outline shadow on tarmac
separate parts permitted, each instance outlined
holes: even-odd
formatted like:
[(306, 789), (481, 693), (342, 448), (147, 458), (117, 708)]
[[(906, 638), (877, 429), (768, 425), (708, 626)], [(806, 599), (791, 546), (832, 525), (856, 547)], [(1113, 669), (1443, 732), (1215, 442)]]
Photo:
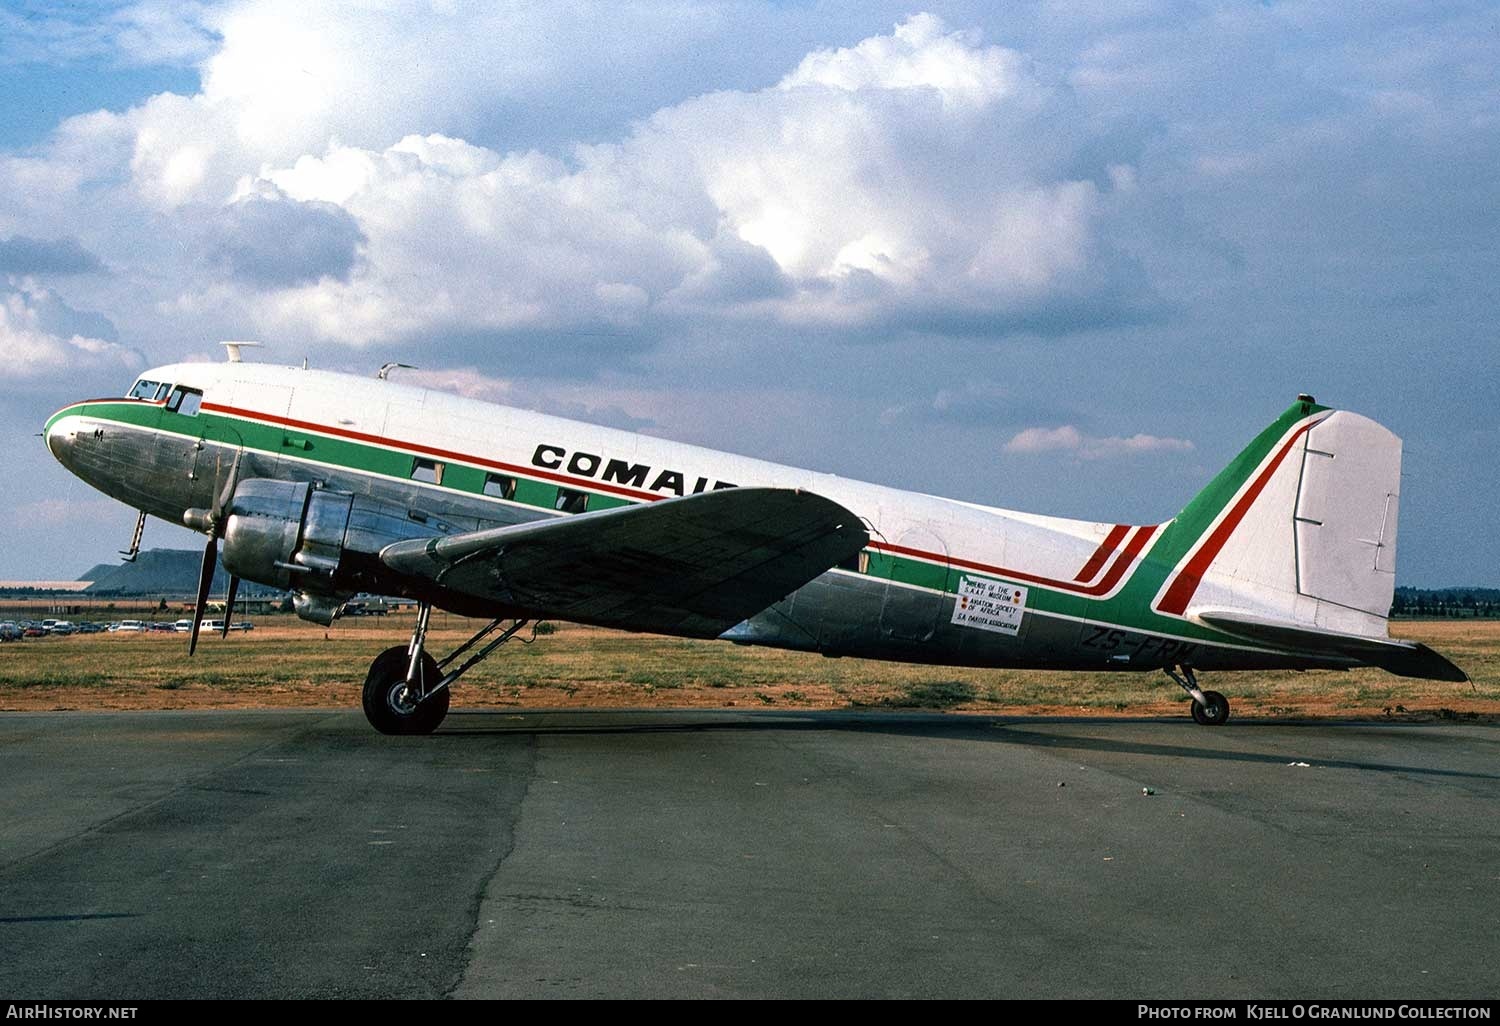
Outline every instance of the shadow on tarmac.
[[(1288, 754), (1209, 748), (1193, 742), (1199, 731), (1210, 730), (1237, 741), (1251, 741), (1267, 727), (1293, 727), (1315, 747), (1317, 739), (1337, 737), (1357, 728), (1361, 740), (1391, 739), (1406, 742), (1436, 724), (1357, 721), (1255, 720), (1209, 729), (1179, 718), (958, 716), (939, 713), (898, 713), (846, 711), (628, 710), (571, 710), (512, 712), (485, 710), (454, 710), (433, 738), (493, 735), (572, 736), (627, 734), (725, 732), (809, 732), (842, 731), (1029, 746), (1065, 751), (1082, 751), (1285, 766)], [(1500, 773), (1480, 773), (1393, 763), (1316, 758), (1320, 767), (1457, 779), (1500, 780)], [(1150, 725), (1183, 733), (1182, 744), (1058, 733), (1033, 729), (1053, 725), (1084, 727)]]

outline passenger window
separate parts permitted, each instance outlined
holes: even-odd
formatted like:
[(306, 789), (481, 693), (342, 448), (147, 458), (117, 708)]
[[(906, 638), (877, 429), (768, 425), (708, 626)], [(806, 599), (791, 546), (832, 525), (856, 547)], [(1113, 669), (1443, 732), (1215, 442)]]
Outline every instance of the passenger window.
[(434, 484), (442, 484), (444, 464), (436, 461), (416, 457), (413, 462), (413, 467), (411, 473), (411, 480)]
[(509, 500), (513, 500), (516, 492), (517, 482), (515, 478), (507, 475), (488, 473), (485, 478), (483, 489), (483, 495)]
[(185, 416), (196, 416), (201, 406), (202, 393), (196, 390), (179, 387), (173, 390), (165, 405), (168, 410), (179, 413)]
[(156, 395), (159, 383), (142, 379), (137, 381), (128, 394), (129, 398), (145, 400), (153, 400)]
[(570, 489), (559, 488), (555, 505), (555, 509), (565, 513), (581, 513), (586, 511), (588, 494), (583, 492)]

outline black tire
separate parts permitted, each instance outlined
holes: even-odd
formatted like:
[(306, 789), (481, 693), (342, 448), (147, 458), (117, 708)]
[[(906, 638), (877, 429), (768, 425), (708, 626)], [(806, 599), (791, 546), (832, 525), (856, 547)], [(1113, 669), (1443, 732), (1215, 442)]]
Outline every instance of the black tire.
[(1226, 698), (1220, 693), (1213, 691), (1205, 691), (1204, 696), (1207, 701), (1207, 706), (1194, 699), (1191, 704), (1191, 711), (1194, 721), (1202, 725), (1216, 726), (1225, 723), (1229, 716), (1229, 704)]
[[(373, 661), (363, 688), (363, 708), (369, 722), (379, 732), (389, 735), (424, 735), (432, 733), (447, 715), (450, 702), (450, 690), (443, 688), (416, 705), (407, 701), (405, 682), (410, 658), (406, 645), (388, 648)], [(436, 661), (424, 651), (422, 658), (423, 679), (431, 685), (441, 678)]]

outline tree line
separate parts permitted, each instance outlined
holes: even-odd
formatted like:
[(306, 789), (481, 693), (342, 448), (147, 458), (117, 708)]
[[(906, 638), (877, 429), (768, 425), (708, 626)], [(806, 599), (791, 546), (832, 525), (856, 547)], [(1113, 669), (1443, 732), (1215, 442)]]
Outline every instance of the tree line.
[(1500, 589), (1465, 587), (1426, 589), (1397, 586), (1390, 613), (1391, 617), (1436, 618), (1494, 618), (1500, 615)]

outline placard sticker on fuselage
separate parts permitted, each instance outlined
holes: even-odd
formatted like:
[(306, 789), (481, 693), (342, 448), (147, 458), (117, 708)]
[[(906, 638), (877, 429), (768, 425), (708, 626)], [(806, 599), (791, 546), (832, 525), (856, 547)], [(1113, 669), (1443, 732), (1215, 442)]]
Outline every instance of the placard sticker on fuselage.
[(960, 581), (958, 595), (952, 619), (953, 624), (988, 630), (1014, 636), (1019, 633), (1027, 595), (1027, 588), (986, 579), (963, 576)]

